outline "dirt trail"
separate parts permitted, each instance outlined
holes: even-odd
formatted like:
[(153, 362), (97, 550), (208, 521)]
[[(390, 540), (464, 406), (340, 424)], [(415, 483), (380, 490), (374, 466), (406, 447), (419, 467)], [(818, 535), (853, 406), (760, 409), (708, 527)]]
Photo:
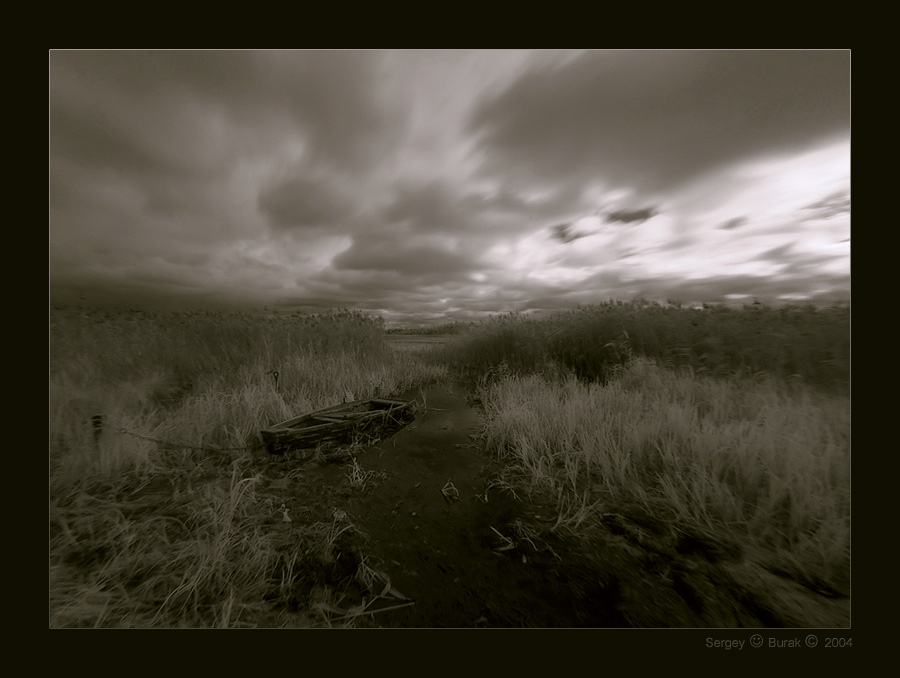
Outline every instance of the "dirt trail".
[[(503, 537), (515, 539), (514, 524), (517, 519), (537, 523), (548, 518), (524, 514), (526, 505), (491, 484), (498, 467), (473, 439), (480, 430), (479, 413), (467, 404), (463, 389), (444, 385), (398, 395), (427, 404), (413, 423), (359, 455), (356, 462), (364, 472), (374, 474), (364, 489), (350, 487), (348, 464), (335, 463), (320, 467), (313, 460), (297, 464), (288, 458), (270, 460), (267, 472), (274, 501), (302, 522), (328, 521), (335, 511), (344, 512), (355, 529), (340, 540), (344, 565), (326, 574), (325, 583), (341, 589), (341, 578), (351, 578), (359, 561), (352, 552), (367, 557), (367, 563), (388, 575), (394, 588), (416, 604), (374, 616), (372, 624), (383, 627), (556, 627), (625, 625), (603, 586), (591, 572), (578, 573), (574, 562), (562, 569), (559, 544), (552, 551), (541, 542), (512, 544)], [(302, 538), (289, 524), (278, 524), (286, 541)], [(290, 606), (303, 609), (303, 591)], [(449, 498), (441, 491), (452, 482)]]
[[(849, 626), (849, 599), (830, 601), (793, 582), (745, 563), (739, 547), (709, 542), (699, 535), (676, 535), (666, 526), (644, 516), (612, 514), (586, 539), (568, 540), (546, 532), (553, 509), (517, 499), (490, 483), (497, 477), (498, 464), (474, 439), (480, 428), (479, 412), (468, 405), (462, 388), (444, 384), (399, 395), (427, 404), (413, 423), (357, 456), (358, 467), (372, 476), (364, 488), (350, 486), (348, 465), (308, 462), (292, 470), (290, 460), (277, 461), (286, 480), (277, 481), (284, 507), (305, 520), (327, 520), (337, 509), (357, 528), (341, 541), (343, 567), (335, 567), (327, 584), (337, 587), (352, 579), (361, 556), (372, 566), (388, 575), (392, 586), (415, 605), (380, 613), (361, 625), (410, 628), (529, 627), (708, 627)], [(449, 482), (455, 489), (448, 498), (442, 491)]]
[[(547, 577), (547, 565), (555, 569), (559, 561), (551, 554), (509, 547), (503, 537), (514, 537), (510, 527), (525, 507), (504, 491), (490, 486), (497, 469), (473, 439), (480, 429), (478, 412), (467, 405), (461, 389), (440, 385), (423, 392), (428, 411), (410, 425), (359, 458), (365, 468), (388, 475), (377, 487), (360, 496), (351, 496), (346, 508), (367, 537), (366, 548), (390, 575), (394, 587), (416, 602), (415, 606), (382, 615), (378, 621), (383, 626), (418, 627), (541, 626), (578, 625), (576, 593), (556, 576)], [(595, 614), (591, 625), (599, 625)]]

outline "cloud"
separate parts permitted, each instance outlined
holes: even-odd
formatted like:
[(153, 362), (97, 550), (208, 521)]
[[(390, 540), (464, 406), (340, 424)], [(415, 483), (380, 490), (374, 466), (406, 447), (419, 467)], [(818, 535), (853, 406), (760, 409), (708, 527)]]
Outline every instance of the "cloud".
[(833, 193), (824, 198), (806, 206), (804, 209), (811, 211), (807, 218), (814, 219), (828, 219), (838, 215), (850, 212), (850, 195), (848, 191), (842, 190)]
[(175, 165), (164, 154), (143, 143), (129, 132), (126, 125), (117, 121), (107, 113), (81, 111), (68, 107), (66, 101), (53, 97), (50, 103), (50, 148), (53, 156), (79, 160), (81, 164), (96, 167), (114, 166), (132, 171), (141, 171), (173, 169)]
[(569, 243), (581, 238), (586, 237), (589, 233), (581, 233), (575, 231), (572, 223), (563, 223), (555, 226), (551, 228), (551, 236), (563, 243)]
[(474, 269), (475, 264), (471, 257), (463, 253), (428, 243), (416, 244), (386, 235), (367, 235), (363, 234), (354, 236), (352, 245), (333, 259), (332, 266), (339, 271), (389, 271), (405, 277), (429, 280), (438, 280), (451, 281)]
[[(563, 243), (568, 244), (581, 239), (600, 234), (602, 230), (600, 226), (600, 219), (592, 214), (591, 216), (581, 218), (574, 221), (555, 225), (548, 230), (549, 236), (553, 239)], [(605, 244), (609, 244), (610, 240), (608, 237), (604, 239)]]
[(728, 220), (719, 225), (717, 228), (723, 230), (731, 230), (738, 227), (748, 223), (748, 219), (743, 216), (739, 217), (736, 217)]
[(607, 214), (606, 220), (610, 223), (617, 222), (627, 223), (636, 222), (643, 222), (655, 216), (658, 212), (656, 207), (647, 207), (647, 208), (631, 210), (618, 210)]
[(107, 300), (172, 295), (180, 304), (235, 301), (311, 309), (343, 306), (393, 314), (397, 318), (476, 319), (494, 311), (555, 308), (644, 294), (714, 301), (717, 293), (744, 294), (753, 288), (797, 295), (839, 294), (849, 269), (849, 219), (849, 52), (593, 51), (589, 52), (311, 51), (120, 51), (50, 52), (50, 251), (53, 295), (69, 286)]
[[(147, 127), (161, 148), (177, 153), (179, 144), (171, 144), (173, 137), (191, 149), (205, 139), (181, 134), (184, 125), (198, 109), (207, 114), (207, 123), (218, 116), (226, 126), (248, 133), (283, 123), (306, 139), (313, 156), (344, 168), (370, 165), (391, 143), (390, 129), (397, 130), (399, 121), (391, 104), (378, 97), (375, 89), (378, 53), (347, 51), (175, 51), (59, 51), (51, 53), (51, 108), (59, 117), (50, 123), (65, 144), (80, 153), (109, 152), (108, 146), (119, 147), (122, 127), (133, 133), (139, 124)], [(92, 135), (79, 143), (81, 133)]]
[(563, 65), (541, 67), (526, 73), (500, 94), (481, 103), (471, 118), (469, 131), (479, 137), (484, 148), (484, 173), (497, 175), (504, 174), (535, 181), (573, 179), (585, 182), (601, 180), (613, 188), (624, 187), (650, 193), (673, 189), (718, 166), (787, 146), (797, 148), (849, 130), (849, 92), (850, 60), (849, 51), (592, 51)]
[(503, 234), (515, 234), (532, 227), (534, 223), (578, 210), (579, 196), (564, 189), (547, 190), (536, 196), (529, 196), (505, 187), (490, 192), (463, 185), (454, 185), (442, 180), (424, 183), (406, 181), (400, 183), (394, 190), (392, 200), (377, 216), (385, 226), (404, 226), (411, 232), (430, 233), (464, 234), (468, 237), (478, 233), (487, 233), (499, 237)]
[(449, 187), (444, 184), (433, 182), (425, 185), (403, 184), (396, 189), (394, 199), (382, 214), (386, 223), (403, 223), (411, 225), (415, 230), (430, 231), (454, 231), (466, 228), (471, 222), (471, 216), (464, 213), (465, 205), (453, 195)]
[(767, 250), (755, 256), (755, 260), (766, 261), (771, 261), (775, 263), (786, 263), (790, 261), (794, 248), (793, 242)]
[(308, 177), (298, 177), (286, 181), (276, 186), (261, 191), (258, 200), (259, 209), (266, 215), (274, 226), (281, 228), (328, 226), (340, 221), (351, 213), (353, 209), (349, 201), (349, 197), (340, 193), (333, 184), (325, 180)]

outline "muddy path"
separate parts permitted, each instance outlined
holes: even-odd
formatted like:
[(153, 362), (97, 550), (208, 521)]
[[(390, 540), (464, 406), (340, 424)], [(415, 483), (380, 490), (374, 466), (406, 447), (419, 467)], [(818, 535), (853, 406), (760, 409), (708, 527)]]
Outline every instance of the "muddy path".
[[(647, 515), (612, 513), (585, 539), (574, 540), (550, 531), (554, 509), (494, 485), (500, 469), (498, 460), (482, 448), (478, 436), (481, 426), (479, 410), (470, 406), (461, 386), (446, 384), (397, 395), (422, 404), (414, 422), (351, 459), (336, 463), (296, 462), (288, 457), (263, 461), (273, 504), (303, 523), (336, 521), (336, 515), (349, 527), (335, 545), (334, 561), (312, 578), (335, 591), (334, 604), (344, 610), (365, 600), (368, 593), (357, 585), (355, 576), (362, 561), (388, 578), (395, 608), (359, 618), (360, 626), (422, 628), (522, 627), (535, 628), (614, 627), (849, 627), (849, 598), (826, 598), (797, 583), (747, 564), (738, 545), (714, 543), (701, 535), (678, 535)], [(315, 593), (299, 584), (291, 600), (280, 602), (301, 611)], [(286, 521), (275, 524), (288, 544), (303, 539), (303, 534)]]
[[(492, 485), (500, 466), (479, 444), (480, 414), (468, 404), (461, 386), (439, 385), (404, 393), (397, 396), (417, 400), (422, 406), (414, 422), (356, 456), (357, 478), (367, 477), (364, 483), (352, 482), (353, 463), (350, 459), (323, 465), (311, 459), (298, 464), (289, 457), (265, 459), (267, 490), (282, 514), (295, 517), (294, 522), (328, 522), (337, 514), (353, 527), (339, 540), (337, 559), (345, 564), (316, 579), (341, 590), (342, 607), (358, 603), (364, 593), (346, 584), (361, 560), (389, 577), (392, 588), (410, 605), (371, 616), (373, 626), (418, 628), (626, 626), (595, 573), (578, 573), (572, 561), (562, 568), (560, 550), (533, 538), (526, 543), (516, 537), (516, 524), (545, 524), (550, 517), (527, 512), (527, 506), (507, 491)], [(303, 538), (289, 523), (272, 521), (288, 541)], [(309, 592), (299, 591), (291, 606), (301, 610)]]
[[(539, 626), (578, 626), (578, 610), (594, 603), (576, 600), (576, 591), (566, 585), (557, 569), (558, 557), (531, 547), (520, 549), (513, 529), (526, 507), (506, 491), (492, 486), (498, 467), (477, 442), (481, 427), (478, 412), (468, 405), (460, 387), (438, 386), (419, 394), (427, 409), (414, 423), (369, 451), (359, 462), (384, 478), (370, 492), (350, 497), (347, 507), (366, 536), (366, 548), (390, 574), (393, 586), (417, 604), (378, 619), (383, 626), (418, 627)], [(590, 617), (590, 625), (619, 625), (616, 614), (600, 620), (595, 611)]]

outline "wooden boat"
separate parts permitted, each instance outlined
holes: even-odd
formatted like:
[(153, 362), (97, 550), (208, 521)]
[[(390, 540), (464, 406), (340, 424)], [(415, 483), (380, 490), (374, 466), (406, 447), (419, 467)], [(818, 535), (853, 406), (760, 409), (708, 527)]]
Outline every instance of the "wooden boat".
[(371, 398), (344, 403), (310, 412), (261, 430), (260, 434), (269, 451), (278, 454), (287, 450), (310, 448), (325, 442), (350, 442), (354, 434), (365, 433), (378, 435), (393, 431), (408, 423), (415, 417), (414, 401), (383, 398)]

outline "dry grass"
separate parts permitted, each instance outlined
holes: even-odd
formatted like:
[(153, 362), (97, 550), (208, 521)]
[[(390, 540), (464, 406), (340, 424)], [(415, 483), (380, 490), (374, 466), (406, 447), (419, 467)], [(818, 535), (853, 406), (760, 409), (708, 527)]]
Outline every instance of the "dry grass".
[(468, 376), (478, 377), (503, 364), (519, 375), (563, 368), (585, 381), (607, 382), (618, 367), (634, 357), (647, 357), (663, 365), (691, 370), (695, 374), (710, 376), (756, 375), (765, 374), (847, 394), (850, 380), (850, 309), (844, 306), (817, 309), (811, 306), (788, 306), (774, 309), (756, 303), (740, 309), (706, 307), (699, 309), (637, 301), (629, 303), (615, 302), (578, 308), (540, 319), (510, 313), (467, 328), (451, 346), (447, 354), (448, 365)]
[(551, 492), (558, 504), (557, 527), (577, 532), (583, 523), (597, 519), (604, 512), (636, 508), (679, 528), (740, 542), (749, 556), (800, 578), (841, 589), (849, 582), (850, 508), (850, 436), (849, 405), (847, 397), (821, 394), (801, 386), (790, 387), (768, 378), (718, 380), (677, 374), (647, 361), (635, 361), (604, 386), (537, 376), (503, 378), (483, 385), (481, 397), (487, 411), (487, 443), (505, 457), (530, 492)]
[(350, 488), (359, 491), (364, 491), (380, 480), (384, 480), (387, 475), (383, 472), (378, 472), (364, 469), (359, 463), (357, 458), (353, 457), (351, 462), (344, 467)]
[[(76, 309), (53, 309), (50, 327), (49, 583), (51, 627), (225, 627), (303, 625), (303, 610), (287, 618), (272, 602), (298, 586), (293, 568), (299, 557), (324, 562), (338, 537), (353, 526), (336, 523), (307, 526), (305, 551), (286, 552), (267, 527), (265, 519), (275, 510), (257, 490), (260, 476), (251, 459), (259, 446), (258, 429), (303, 412), (346, 400), (387, 395), (439, 378), (443, 372), (422, 356), (400, 354), (384, 346), (381, 322), (353, 313), (274, 319), (211, 313), (92, 313)], [(309, 611), (306, 624), (316, 622)]]

